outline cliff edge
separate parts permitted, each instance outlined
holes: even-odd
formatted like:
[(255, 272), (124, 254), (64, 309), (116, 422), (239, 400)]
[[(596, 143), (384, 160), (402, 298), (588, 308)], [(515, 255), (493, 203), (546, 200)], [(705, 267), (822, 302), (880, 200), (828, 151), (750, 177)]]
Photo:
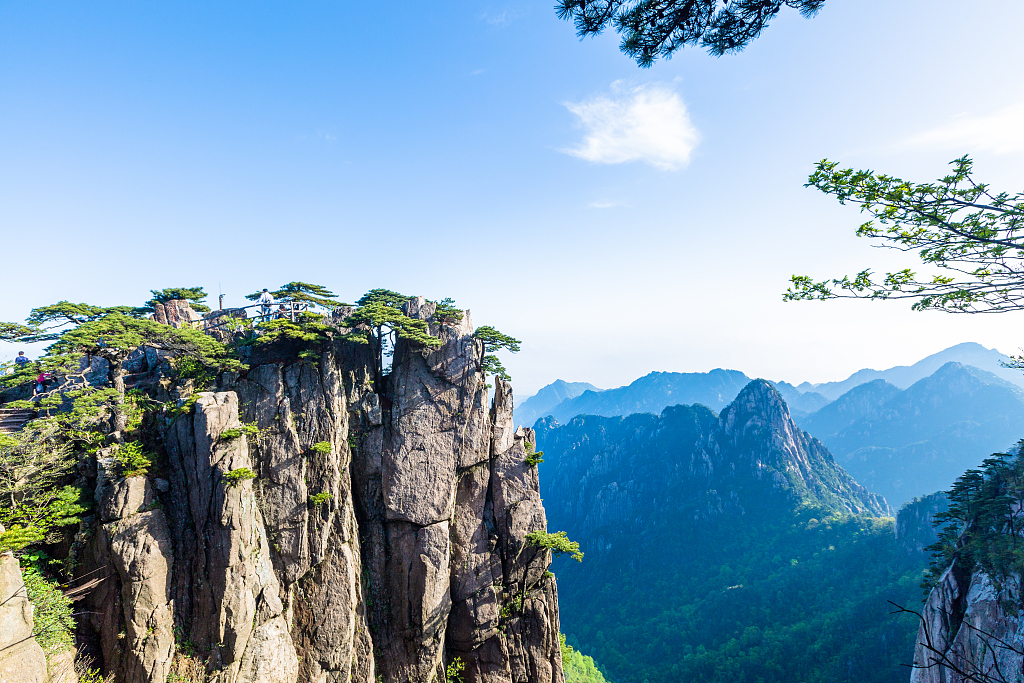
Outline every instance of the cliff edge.
[(77, 574), (107, 577), (84, 601), (88, 618), (82, 627), (109, 674), (126, 683), (203, 680), (225, 683), (362, 682), (425, 683), (450, 680), (449, 671), (466, 683), (562, 683), (557, 584), (548, 570), (552, 552), (523, 542), (527, 532), (547, 529), (536, 469), (524, 461), (535, 443), (534, 431), (512, 425), (512, 384), (497, 378), (491, 402), (482, 368), (483, 344), (474, 338), (468, 310), (458, 323), (434, 320), (434, 305), (420, 298), (407, 303), (405, 314), (426, 322), (441, 346), (425, 348), (398, 340), (389, 374), (375, 376), (375, 359), (367, 347), (337, 338), (315, 358), (301, 357), (285, 344), (252, 351), (245, 373), (221, 376), (215, 391), (191, 393), (186, 386), (164, 387), (179, 406), (166, 414), (159, 430), (167, 461), (163, 476), (117, 478), (100, 453), (93, 476), (99, 514), (80, 536)]

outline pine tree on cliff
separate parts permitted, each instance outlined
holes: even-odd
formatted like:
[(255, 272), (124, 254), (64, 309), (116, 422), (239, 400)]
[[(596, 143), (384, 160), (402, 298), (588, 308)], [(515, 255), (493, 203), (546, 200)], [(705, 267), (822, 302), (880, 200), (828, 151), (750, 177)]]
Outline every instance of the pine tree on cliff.
[[(123, 409), (125, 394), (124, 363), (135, 349), (145, 346), (190, 358), (206, 367), (221, 369), (238, 369), (242, 364), (229, 356), (227, 347), (200, 331), (189, 328), (176, 328), (141, 317), (143, 309), (125, 306), (105, 307), (62, 301), (55, 304), (33, 309), (27, 319), (28, 326), (7, 323), (4, 327), (4, 341), (53, 341), (37, 364), (38, 369), (49, 374), (66, 377), (79, 371), (82, 355), (96, 356), (108, 362), (108, 380), (115, 392), (110, 404), (114, 434), (123, 433), (127, 419)], [(8, 387), (25, 380), (20, 374), (4, 377), (3, 385)]]
[[(126, 477), (143, 473), (150, 462), (142, 443), (136, 440), (142, 412), (136, 396), (126, 396), (124, 362), (141, 345), (173, 353), (178, 361), (185, 360), (200, 367), (237, 370), (243, 366), (229, 355), (226, 347), (202, 332), (189, 328), (179, 329), (140, 317), (145, 309), (124, 306), (104, 307), (64, 301), (32, 310), (25, 325), (9, 323), (0, 324), (0, 338), (9, 341), (52, 341), (42, 358), (21, 371), (0, 378), (0, 387), (7, 388), (32, 380), (35, 373), (45, 372), (58, 382), (56, 386), (27, 404), (47, 411), (17, 433), (0, 435), (0, 495), (5, 503), (0, 508), (0, 521), (6, 529), (0, 536), (0, 551), (15, 550), (46, 541), (52, 530), (75, 523), (86, 509), (80, 502), (81, 491), (66, 481), (81, 452), (92, 452), (113, 440), (112, 451)], [(91, 386), (84, 380), (89, 368), (82, 365), (83, 355), (100, 357), (108, 361), (108, 387)]]
[(756, 39), (783, 7), (797, 9), (804, 17), (812, 17), (824, 4), (824, 0), (732, 0), (723, 4), (716, 0), (642, 0), (638, 2), (626, 2), (622, 0), (559, 0), (556, 11), (560, 19), (573, 21), (579, 37), (597, 36), (610, 26), (622, 37), (619, 49), (642, 67), (650, 67), (657, 58), (667, 58), (684, 46), (701, 46), (714, 56), (739, 52)]
[(494, 353), (499, 350), (506, 350), (512, 353), (519, 353), (521, 341), (502, 333), (490, 326), (482, 326), (474, 332), (474, 337), (483, 341), (485, 353), (482, 370), (486, 374), (492, 374), (507, 381), (511, 378), (498, 357)]
[(403, 311), (404, 305), (413, 298), (391, 290), (378, 288), (370, 290), (356, 302), (357, 309), (346, 319), (345, 324), (357, 330), (348, 337), (353, 341), (370, 344), (374, 352), (376, 377), (378, 382), (384, 377), (385, 360), (393, 355), (398, 337), (420, 346), (434, 348), (441, 346), (441, 340), (431, 336), (426, 321), (408, 317)]
[[(435, 348), (441, 345), (441, 340), (430, 335), (429, 327), (426, 321), (409, 317), (403, 311), (404, 306), (414, 298), (391, 290), (379, 288), (369, 291), (358, 300), (356, 310), (346, 319), (345, 324), (357, 329), (349, 338), (354, 341), (372, 344), (376, 361), (376, 375), (378, 380), (384, 376), (385, 361), (393, 355), (396, 342), (400, 338), (420, 347)], [(494, 352), (503, 349), (515, 353), (519, 351), (521, 341), (502, 333), (490, 326), (482, 326), (474, 332), (474, 337), (484, 342), (485, 354), (481, 370), (486, 374), (495, 374), (507, 381), (510, 377)], [(462, 320), (463, 311), (455, 307), (453, 300), (447, 298), (435, 303), (434, 320), (450, 324)]]
[(208, 296), (202, 287), (194, 287), (188, 288), (177, 287), (173, 288), (167, 288), (160, 290), (151, 290), (153, 298), (146, 302), (145, 309), (151, 313), (157, 303), (163, 304), (173, 300), (180, 300), (187, 301), (192, 309), (201, 313), (210, 312), (211, 308), (203, 303)]
[[(324, 286), (296, 281), (285, 284), (271, 293), (276, 302), (319, 306), (329, 310), (339, 305), (336, 296)], [(246, 296), (246, 300), (255, 301), (259, 299), (261, 292), (257, 292)]]

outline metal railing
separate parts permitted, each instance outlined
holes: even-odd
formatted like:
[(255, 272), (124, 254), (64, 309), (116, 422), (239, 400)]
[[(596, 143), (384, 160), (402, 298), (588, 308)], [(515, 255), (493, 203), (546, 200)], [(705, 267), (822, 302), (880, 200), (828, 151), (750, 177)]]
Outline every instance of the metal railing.
[[(228, 308), (212, 311), (199, 319), (189, 321), (190, 326), (196, 329), (204, 331), (216, 329), (234, 328), (234, 324), (241, 320), (267, 322), (273, 320), (288, 319), (294, 323), (297, 315), (310, 311), (312, 304), (305, 302), (276, 302), (271, 304), (253, 304), (241, 307)], [(244, 312), (244, 318), (233, 314), (239, 311)], [(249, 316), (250, 311), (257, 314)], [(214, 317), (213, 313), (222, 313)]]

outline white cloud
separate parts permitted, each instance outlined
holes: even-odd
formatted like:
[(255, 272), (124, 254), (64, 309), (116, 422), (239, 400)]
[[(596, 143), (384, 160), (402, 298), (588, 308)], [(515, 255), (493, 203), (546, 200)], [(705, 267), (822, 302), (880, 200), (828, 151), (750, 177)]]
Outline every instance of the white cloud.
[(960, 115), (949, 123), (913, 136), (907, 142), (912, 145), (939, 147), (957, 147), (968, 153), (979, 151), (1001, 154), (1024, 151), (1024, 103), (1018, 103), (999, 110), (989, 115), (979, 116)]
[(599, 200), (592, 202), (587, 206), (590, 208), (602, 209), (618, 207), (627, 205), (620, 202)]
[(493, 14), (485, 13), (480, 16), (480, 19), (493, 26), (506, 26), (517, 18), (516, 14), (507, 10), (497, 14)]
[(559, 151), (596, 163), (612, 164), (639, 160), (663, 170), (677, 170), (687, 165), (692, 152), (699, 142), (699, 134), (691, 122), (685, 105), (680, 96), (668, 85), (652, 84), (628, 88), (618, 81), (612, 84), (611, 96), (598, 95), (578, 103), (563, 103), (577, 118), (586, 131), (585, 139), (577, 146)]

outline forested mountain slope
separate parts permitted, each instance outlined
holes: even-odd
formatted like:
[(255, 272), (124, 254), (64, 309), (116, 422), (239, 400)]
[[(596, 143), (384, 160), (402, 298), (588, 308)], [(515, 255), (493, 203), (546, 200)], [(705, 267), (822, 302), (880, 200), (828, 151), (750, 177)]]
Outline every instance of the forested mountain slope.
[(1003, 452), (1024, 436), (1024, 390), (990, 373), (973, 367), (950, 362), (904, 391), (878, 380), (855, 388), (816, 413), (797, 419), (801, 427), (822, 441), (857, 481), (884, 496), (895, 507), (915, 497), (949, 488), (958, 476), (995, 452)]
[(551, 527), (566, 530), (587, 554), (582, 565), (562, 560), (554, 566), (560, 579), (562, 628), (606, 669), (611, 679), (625, 683), (684, 681), (905, 681), (916, 625), (912, 619), (889, 617), (887, 599), (907, 603), (920, 599), (921, 557), (909, 557), (897, 548), (887, 503), (852, 480), (822, 445), (796, 427), (780, 394), (767, 381), (755, 380), (718, 416), (704, 406), (674, 406), (656, 415), (620, 417), (579, 416), (564, 426), (549, 418), (537, 423), (538, 447), (543, 449), (542, 492)]

